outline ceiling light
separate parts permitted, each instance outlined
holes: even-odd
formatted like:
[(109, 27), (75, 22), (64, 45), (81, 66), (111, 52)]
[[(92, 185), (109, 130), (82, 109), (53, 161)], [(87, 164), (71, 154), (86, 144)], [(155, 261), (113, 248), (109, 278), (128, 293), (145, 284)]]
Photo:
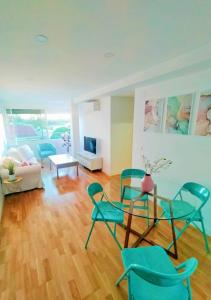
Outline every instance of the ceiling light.
[(114, 56), (115, 54), (112, 52), (106, 52), (104, 55), (105, 58), (110, 58)]
[(36, 34), (34, 38), (37, 43), (42, 44), (49, 42), (48, 41), (48, 37), (45, 35), (41, 34), (37, 34), (37, 36)]

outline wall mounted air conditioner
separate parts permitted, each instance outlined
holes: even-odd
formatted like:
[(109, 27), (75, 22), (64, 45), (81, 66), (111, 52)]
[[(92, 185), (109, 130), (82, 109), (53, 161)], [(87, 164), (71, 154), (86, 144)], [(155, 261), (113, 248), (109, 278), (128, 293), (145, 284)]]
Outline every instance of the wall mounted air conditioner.
[(93, 106), (93, 110), (96, 111), (100, 111), (100, 100), (96, 99), (91, 99), (84, 102), (87, 103), (91, 103)]

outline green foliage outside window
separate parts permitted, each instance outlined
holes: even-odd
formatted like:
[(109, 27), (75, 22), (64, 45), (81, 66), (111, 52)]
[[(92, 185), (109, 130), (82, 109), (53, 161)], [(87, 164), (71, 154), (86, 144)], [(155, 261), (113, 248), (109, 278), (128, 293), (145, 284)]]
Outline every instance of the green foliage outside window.
[(52, 134), (50, 138), (53, 139), (58, 139), (63, 137), (61, 136), (65, 133), (70, 133), (70, 129), (66, 127), (60, 127), (56, 129), (55, 129)]

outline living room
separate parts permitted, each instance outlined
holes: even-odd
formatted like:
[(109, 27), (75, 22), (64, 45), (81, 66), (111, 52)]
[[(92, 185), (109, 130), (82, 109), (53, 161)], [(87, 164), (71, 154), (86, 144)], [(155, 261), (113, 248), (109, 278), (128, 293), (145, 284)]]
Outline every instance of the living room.
[(32, 2), (21, 1), (15, 4), (4, 0), (0, 5), (0, 51), (1, 73), (0, 102), (0, 211), (1, 219), (0, 242), (0, 299), (61, 299), (86, 300), (103, 299), (108, 300), (133, 299), (140, 300), (211, 299), (211, 217), (210, 183), (211, 115), (211, 2), (207, 0), (167, 1), (102, 1), (52, 2), (39, 0)]

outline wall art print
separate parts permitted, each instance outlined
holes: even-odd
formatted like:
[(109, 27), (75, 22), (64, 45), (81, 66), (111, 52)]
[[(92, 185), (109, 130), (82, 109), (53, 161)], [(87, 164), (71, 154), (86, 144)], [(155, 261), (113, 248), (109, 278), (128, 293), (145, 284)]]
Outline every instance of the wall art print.
[(197, 116), (196, 126), (195, 133), (197, 135), (206, 136), (210, 136), (211, 134), (211, 90), (207, 92), (202, 92), (200, 96), (199, 106)]
[(185, 94), (187, 95), (182, 95), (178, 96), (168, 97), (167, 108), (166, 124), (165, 131), (168, 133), (173, 133), (178, 134), (187, 135), (189, 131), (190, 118), (191, 114), (193, 94)]
[(161, 132), (162, 130), (162, 124), (164, 105), (165, 99), (163, 98), (159, 99), (153, 100), (146, 100), (145, 103), (145, 111), (144, 130), (146, 132)]

